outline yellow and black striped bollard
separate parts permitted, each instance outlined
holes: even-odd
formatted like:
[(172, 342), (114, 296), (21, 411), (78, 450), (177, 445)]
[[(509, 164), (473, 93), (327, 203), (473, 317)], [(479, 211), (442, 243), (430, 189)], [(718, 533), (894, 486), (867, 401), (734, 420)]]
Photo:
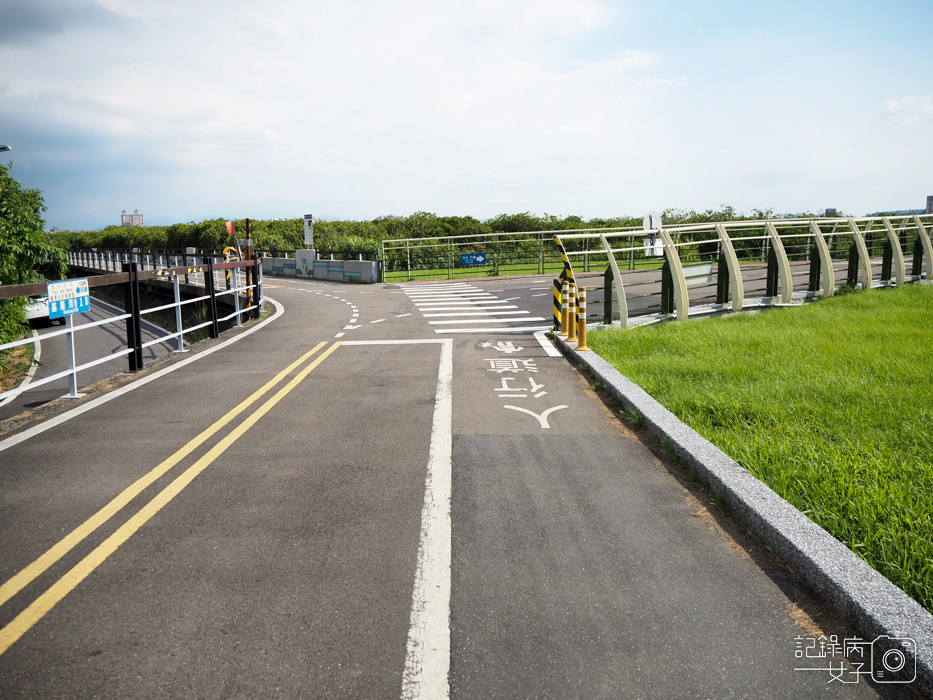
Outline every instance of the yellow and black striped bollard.
[(590, 350), (586, 345), (586, 287), (581, 287), (579, 291), (579, 318), (578, 341), (578, 345), (576, 349), (580, 351)]
[(563, 329), (562, 302), (562, 279), (554, 279), (553, 298), (553, 306), (552, 310), (553, 318), (553, 326), (555, 331), (559, 331)]
[(561, 329), (559, 335), (566, 338), (569, 333), (569, 317), (570, 283), (565, 279), (562, 286), (561, 305), (561, 311), (562, 315), (561, 320)]
[(577, 318), (577, 312), (576, 285), (571, 281), (568, 298), (568, 324), (567, 340), (573, 342), (577, 340), (577, 328), (576, 324)]

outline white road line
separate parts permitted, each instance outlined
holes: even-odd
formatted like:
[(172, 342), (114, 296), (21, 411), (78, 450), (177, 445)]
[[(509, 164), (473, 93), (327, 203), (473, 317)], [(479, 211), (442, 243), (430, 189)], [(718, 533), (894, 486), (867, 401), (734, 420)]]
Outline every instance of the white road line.
[(480, 289), (463, 288), (460, 289), (433, 290), (429, 292), (406, 292), (406, 295), (412, 298), (416, 298), (441, 295), (475, 294), (476, 293), (486, 293), (485, 291)]
[(505, 305), (501, 304), (491, 305), (485, 305), (463, 304), (465, 305), (447, 306), (428, 306), (418, 309), (424, 313), (431, 311), (463, 311), (466, 309), (472, 309), (483, 312), (497, 310), (517, 309), (518, 307), (514, 305)]
[(456, 284), (451, 284), (441, 285), (439, 284), (427, 286), (412, 286), (402, 287), (406, 292), (413, 293), (429, 293), (436, 290), (447, 290), (470, 289), (474, 289), (478, 287), (474, 284), (462, 283), (458, 283)]
[(444, 292), (453, 292), (467, 290), (475, 290), (479, 288), (474, 285), (464, 284), (460, 284), (456, 285), (436, 285), (436, 286), (412, 288), (413, 287), (403, 288), (406, 293), (411, 294), (422, 294)]
[(545, 351), (548, 356), (555, 357), (560, 357), (561, 355), (560, 351), (556, 348), (546, 336), (546, 331), (539, 331), (534, 333), (534, 336)]
[(334, 335), (335, 338), (340, 338), (344, 336), (345, 334), (344, 332), (340, 332)]
[(497, 298), (495, 295), (475, 293), (470, 294), (446, 295), (431, 295), (419, 297), (411, 297), (411, 299), (415, 304), (432, 300), (455, 299), (493, 299)]
[(540, 317), (520, 317), (522, 318), (502, 319), (466, 319), (447, 321), (429, 321), (429, 325), (461, 324), (480, 323), (507, 323), (518, 322), (523, 323), (531, 321), (543, 321), (547, 319)]
[(371, 321), (370, 324), (374, 324), (379, 323), (385, 321), (385, 319), (379, 319), (377, 320)]
[(519, 311), (484, 311), (462, 312), (436, 313), (427, 313), (423, 314), (424, 318), (447, 317), (480, 316), (502, 315), (525, 314), (531, 313), (529, 311), (521, 310)]
[(343, 346), (441, 343), (441, 350), (421, 521), (420, 538), (401, 696), (405, 700), (443, 700), (449, 697), (451, 559), (451, 490), (453, 342), (449, 339), (431, 340), (346, 341)]
[(547, 294), (532, 294), (531, 297), (536, 297), (547, 296)]
[(449, 697), (451, 553), (452, 392), (453, 366), (452, 341), (442, 345), (429, 453), (429, 459), (422, 516), (421, 533), (411, 612), (407, 650), (401, 697), (407, 699), (436, 699)]
[(503, 301), (511, 301), (520, 299), (522, 297), (514, 297), (506, 299)]
[(477, 301), (441, 301), (426, 303), (416, 303), (416, 306), (420, 309), (429, 309), (432, 307), (443, 305), (468, 306), (484, 307), (487, 306), (502, 305), (508, 303), (500, 300), (479, 300)]
[(467, 328), (445, 329), (435, 329), (435, 333), (441, 334), (444, 333), (472, 333), (477, 334), (481, 333), (490, 334), (523, 333), (545, 330), (549, 330), (548, 326), (530, 326), (528, 327), (507, 327), (485, 328)]
[(403, 287), (403, 290), (409, 293), (430, 293), (439, 290), (451, 290), (474, 289), (478, 288), (476, 285), (464, 283), (458, 283), (460, 284), (444, 285), (438, 285), (411, 287)]
[(441, 305), (493, 305), (507, 303), (493, 297), (492, 298), (472, 299), (439, 299), (426, 302), (415, 302), (415, 305), (419, 310)]
[(399, 318), (413, 315), (411, 313), (407, 313), (405, 314), (397, 315), (394, 317)]
[(0, 442), (0, 452), (25, 441), (116, 398), (216, 352), (259, 330), (284, 314), (285, 309), (281, 304), (267, 296), (266, 301), (270, 302), (276, 309), (275, 313), (255, 326), (225, 341), (149, 375), (92, 400), (71, 410), (49, 419), (38, 425), (23, 431)]
[(528, 288), (532, 291), (546, 290), (551, 289), (548, 287), (539, 287), (535, 288)]

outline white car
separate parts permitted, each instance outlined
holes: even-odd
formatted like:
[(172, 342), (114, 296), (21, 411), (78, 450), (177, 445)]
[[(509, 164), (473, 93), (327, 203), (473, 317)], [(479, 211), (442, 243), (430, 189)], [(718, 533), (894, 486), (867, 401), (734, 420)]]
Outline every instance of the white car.
[[(52, 322), (49, 318), (49, 307), (47, 294), (32, 296), (27, 303), (25, 311), (27, 321)], [(65, 317), (54, 319), (61, 325), (65, 325)]]

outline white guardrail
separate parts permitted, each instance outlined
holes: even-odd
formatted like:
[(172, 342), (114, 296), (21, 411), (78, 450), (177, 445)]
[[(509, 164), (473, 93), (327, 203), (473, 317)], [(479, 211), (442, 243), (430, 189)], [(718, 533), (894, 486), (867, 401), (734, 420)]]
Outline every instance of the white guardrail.
[[(219, 337), (221, 323), (230, 322), (240, 327), (243, 318), (258, 317), (263, 303), (262, 267), (255, 260), (219, 263), (206, 262), (196, 265), (168, 267), (173, 260), (146, 261), (153, 269), (140, 269), (140, 262), (109, 259), (107, 264), (93, 263), (87, 253), (69, 253), (69, 262), (73, 272), (109, 271), (123, 268), (122, 272), (107, 274), (89, 275), (87, 279), (89, 288), (117, 285), (123, 286), (126, 312), (101, 320), (76, 324), (72, 315), (65, 316), (66, 326), (63, 330), (47, 332), (0, 345), (1, 351), (66, 335), (68, 369), (1, 393), (0, 401), (64, 378), (69, 377), (70, 391), (65, 397), (77, 398), (77, 373), (127, 355), (129, 372), (143, 370), (143, 349), (174, 340), (178, 352), (184, 352), (184, 335), (206, 327), (211, 338)], [(125, 321), (126, 346), (77, 366), (75, 359), (75, 342), (78, 333)], [(173, 311), (175, 330), (143, 343), (140, 325), (145, 315)], [(141, 308), (139, 284), (149, 280), (158, 281), (170, 285), (174, 298), (172, 302), (148, 308)], [(0, 299), (45, 294), (46, 283), (0, 287)], [(200, 303), (205, 309), (206, 321), (184, 326), (183, 321), (183, 308)], [(218, 300), (228, 296), (233, 311), (223, 317), (218, 314)]]
[[(864, 289), (900, 285), (933, 277), (933, 214), (918, 215), (730, 221), (645, 229), (563, 232), (555, 236), (564, 264), (563, 276), (575, 282), (574, 266), (587, 268), (607, 264), (606, 302), (611, 309), (615, 295), (622, 328), (629, 326), (629, 297), (629, 289), (641, 285), (662, 283), (662, 299), (666, 283), (673, 301), (662, 301), (662, 313), (653, 316), (686, 319), (691, 313), (691, 289), (711, 285), (719, 286), (715, 304), (704, 304), (696, 312), (737, 311), (752, 305), (784, 304), (821, 294), (831, 298), (842, 283)], [(764, 296), (746, 299), (747, 286), (755, 288), (755, 281), (766, 281)], [(751, 278), (752, 273), (768, 265), (766, 277)], [(807, 280), (795, 289), (795, 277)]]

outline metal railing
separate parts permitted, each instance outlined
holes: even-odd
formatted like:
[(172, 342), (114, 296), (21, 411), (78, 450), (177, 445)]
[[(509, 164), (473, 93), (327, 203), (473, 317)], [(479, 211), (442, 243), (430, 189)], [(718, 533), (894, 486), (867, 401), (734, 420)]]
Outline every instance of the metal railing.
[(382, 241), (383, 281), (393, 281), (502, 275), (509, 274), (540, 274), (561, 269), (562, 263), (558, 252), (550, 243), (555, 231), (532, 231), (517, 233), (501, 233), (398, 239)]
[[(77, 374), (95, 366), (125, 356), (128, 360), (128, 370), (133, 373), (144, 369), (143, 350), (151, 346), (175, 340), (176, 352), (184, 352), (184, 336), (205, 328), (212, 339), (219, 337), (221, 325), (231, 321), (239, 328), (245, 317), (259, 318), (263, 302), (263, 291), (261, 265), (254, 260), (220, 263), (208, 262), (198, 266), (161, 267), (145, 270), (135, 261), (120, 261), (122, 272), (87, 276), (88, 288), (122, 285), (125, 304), (124, 313), (101, 320), (74, 325), (73, 316), (65, 316), (66, 327), (62, 330), (43, 333), (0, 345), (0, 351), (47, 340), (59, 336), (66, 336), (68, 369), (0, 394), (0, 399), (20, 394), (67, 377), (71, 389), (67, 397), (77, 398)], [(76, 336), (80, 331), (125, 322), (126, 346), (79, 365), (75, 362)], [(148, 342), (142, 342), (141, 323), (143, 316), (174, 311), (175, 330)], [(159, 281), (172, 284), (173, 302), (142, 309), (140, 282)], [(0, 299), (6, 299), (44, 294), (47, 288), (46, 282), (28, 285), (0, 286)], [(195, 304), (204, 304), (207, 320), (187, 326), (183, 325), (183, 308)], [(86, 257), (73, 253), (68, 256), (72, 266), (92, 270)], [(223, 316), (218, 314), (218, 300), (229, 296), (233, 312)], [(182, 279), (195, 281), (185, 283), (195, 290), (194, 295), (183, 298)]]
[(931, 240), (933, 214), (882, 217), (755, 220), (686, 225), (652, 230), (576, 231), (559, 233), (555, 239), (565, 267), (561, 276), (572, 280), (587, 276), (585, 270), (595, 267), (605, 271), (602, 305), (606, 324), (616, 320), (624, 327), (669, 317), (684, 319), (689, 315), (760, 306), (797, 303), (814, 296), (830, 297), (844, 284), (863, 289), (899, 285), (923, 279), (930, 280), (933, 263)]

